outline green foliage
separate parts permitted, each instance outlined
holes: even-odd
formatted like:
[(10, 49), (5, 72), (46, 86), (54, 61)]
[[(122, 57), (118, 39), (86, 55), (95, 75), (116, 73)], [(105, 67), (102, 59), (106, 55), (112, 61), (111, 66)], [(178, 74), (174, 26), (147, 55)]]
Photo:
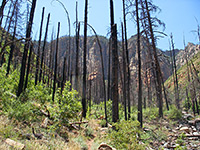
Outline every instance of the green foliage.
[(28, 88), (26, 88), (25, 92), (23, 92), (20, 96), (20, 100), (23, 101), (27, 101), (29, 100), (34, 101), (38, 103), (44, 104), (46, 102), (51, 100), (51, 95), (49, 93), (50, 89), (44, 86), (46, 85), (42, 84), (41, 83), (35, 86), (33, 82), (31, 85), (30, 83)]
[(169, 119), (172, 119), (177, 120), (182, 118), (182, 114), (180, 109), (179, 111), (173, 104), (170, 109), (167, 113)]
[(139, 129), (140, 123), (137, 121), (121, 121), (121, 122), (113, 124), (113, 125), (115, 128), (115, 130), (113, 130), (108, 134), (107, 138), (110, 142), (111, 145), (117, 149), (125, 149), (130, 150), (135, 149), (139, 150), (140, 149), (145, 149), (145, 147), (141, 145), (139, 145), (139, 137), (141, 133), (140, 128)]
[(155, 119), (159, 117), (158, 110), (158, 108), (156, 107), (149, 107), (145, 109), (143, 109), (143, 115), (144, 119), (146, 119), (150, 121)]
[(42, 114), (41, 110), (48, 111), (50, 112), (50, 118), (53, 122), (53, 126), (49, 128), (58, 129), (64, 125), (68, 125), (69, 119), (76, 119), (78, 116), (78, 114), (81, 110), (81, 104), (78, 97), (78, 93), (74, 90), (70, 90), (70, 84), (68, 81), (62, 93), (61, 93), (60, 89), (57, 90), (54, 104), (51, 100), (52, 96), (50, 93), (51, 90), (41, 83), (36, 86), (34, 85), (34, 81), (30, 78), (28, 86), (24, 92), (17, 98), (15, 94), (18, 88), (18, 84), (19, 74), (17, 70), (6, 76), (6, 67), (5, 65), (0, 68), (0, 96), (1, 104), (0, 106), (4, 113), (8, 115), (11, 118), (13, 118), (19, 121), (24, 121), (33, 123), (33, 122), (37, 121), (41, 122), (43, 114)]
[(84, 138), (81, 136), (76, 137), (78, 138), (73, 139), (73, 141), (80, 145), (81, 149), (82, 150), (88, 150), (88, 147), (85, 141), (84, 142)]
[(184, 140), (186, 136), (184, 132), (182, 134), (181, 133), (177, 139), (176, 143), (182, 146), (184, 145)]
[(78, 112), (82, 111), (81, 110), (81, 104), (79, 100), (77, 91), (73, 90), (70, 91), (70, 84), (71, 83), (67, 82), (64, 89), (61, 94), (60, 88), (56, 94), (55, 102), (54, 103), (51, 107), (50, 109), (50, 113), (52, 113), (54, 118), (55, 118), (59, 119), (62, 123), (67, 124), (68, 124), (68, 120), (74, 118), (72, 119), (76, 119), (78, 116)]
[(16, 70), (11, 73), (7, 76), (6, 77), (7, 70), (6, 72), (6, 67), (8, 66), (4, 65), (1, 67), (0, 68), (0, 95), (1, 99), (8, 99), (10, 98), (16, 93), (18, 86), (19, 73), (18, 70)]
[[(94, 114), (94, 118), (97, 119), (101, 117), (102, 115), (103, 117), (105, 113), (104, 106), (104, 102), (99, 103), (101, 104), (96, 104), (92, 106), (92, 111), (94, 111), (93, 114)], [(108, 122), (112, 122), (112, 100), (108, 100), (110, 101), (107, 101), (106, 105), (107, 107), (107, 116)], [(119, 120), (122, 120), (124, 117), (123, 107), (120, 103), (119, 105)]]
[(87, 126), (86, 130), (85, 128), (85, 136), (88, 137), (93, 137), (94, 132), (92, 128), (90, 126)]

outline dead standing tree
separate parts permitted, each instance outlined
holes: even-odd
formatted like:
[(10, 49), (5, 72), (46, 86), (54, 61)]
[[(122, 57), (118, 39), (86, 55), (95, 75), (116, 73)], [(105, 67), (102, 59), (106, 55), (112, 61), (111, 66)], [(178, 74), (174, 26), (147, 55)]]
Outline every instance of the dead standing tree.
[(157, 82), (156, 87), (156, 91), (157, 99), (159, 106), (159, 117), (163, 117), (163, 108), (162, 91), (162, 87), (161, 74), (160, 65), (158, 59), (156, 48), (156, 46), (154, 34), (153, 29), (152, 22), (149, 9), (149, 5), (147, 0), (145, 0), (145, 6), (147, 14), (148, 20), (149, 29), (150, 33), (150, 37), (153, 50), (153, 54), (155, 63), (156, 81)]
[(24, 85), (24, 80), (26, 65), (27, 56), (30, 43), (31, 33), (33, 21), (34, 15), (36, 5), (36, 1), (38, 0), (33, 0), (32, 3), (32, 5), (30, 15), (28, 24), (26, 32), (26, 38), (25, 42), (23, 55), (21, 65), (20, 80), (19, 79), (18, 89), (17, 96), (20, 96), (21, 92), (22, 93)]
[(175, 51), (173, 39), (172, 33), (170, 37), (171, 37), (172, 50), (173, 54), (173, 61), (174, 71), (173, 69), (174, 72), (173, 73), (175, 77), (175, 97), (177, 108), (180, 109), (179, 96), (178, 80), (177, 73), (177, 68), (176, 64)]
[[(72, 67), (71, 64), (71, 27), (69, 14), (64, 4), (59, 0), (54, 0), (57, 1), (59, 3), (60, 3), (64, 10), (67, 16), (68, 24), (69, 25), (68, 30), (69, 30), (68, 33), (69, 31), (68, 40), (68, 45), (67, 50), (68, 48), (68, 54), (66, 50), (63, 62), (63, 69), (62, 73), (63, 72), (61, 84), (61, 90), (63, 90), (66, 80), (69, 80), (70, 78), (70, 83), (72, 83), (72, 79), (70, 77), (70, 73), (73, 73), (71, 72), (70, 71), (70, 67)], [(68, 72), (66, 77), (66, 67), (67, 55), (68, 57), (68, 61), (67, 66), (68, 64), (67, 69), (68, 67), (67, 72)]]
[(130, 95), (130, 69), (129, 64), (130, 66), (129, 58), (128, 43), (127, 36), (127, 32), (126, 17), (126, 13), (125, 4), (125, 0), (123, 0), (123, 16), (124, 32), (125, 48), (126, 54), (125, 56), (126, 60), (126, 64), (127, 78), (125, 86), (126, 85), (127, 94), (126, 92), (127, 95), (126, 96), (128, 103), (128, 119), (132, 118), (131, 117), (131, 110)]
[(139, 11), (139, 7), (138, 0), (136, 0), (136, 13), (137, 29), (137, 45), (138, 61), (138, 87), (139, 85), (138, 94), (138, 121), (140, 122), (140, 126), (142, 129), (142, 121), (143, 123), (142, 118), (142, 86), (141, 71), (141, 58), (140, 51), (141, 53), (140, 46), (140, 24)]
[(110, 10), (111, 26), (111, 35), (112, 51), (112, 84), (111, 88), (112, 96), (111, 95), (112, 101), (112, 120), (113, 122), (117, 122), (119, 118), (119, 101), (118, 84), (118, 63), (119, 65), (118, 58), (117, 41), (117, 26), (118, 25), (114, 24), (114, 13), (113, 0), (110, 0)]
[(46, 40), (47, 40), (48, 30), (50, 17), (50, 13), (49, 12), (47, 19), (46, 29), (45, 34), (43, 47), (42, 52), (41, 62), (40, 67), (39, 81), (40, 83), (42, 79), (42, 75), (43, 71), (45, 71), (43, 68), (43, 63), (45, 67), (44, 61), (45, 57), (44, 59), (45, 52)]
[(45, 7), (43, 7), (42, 12), (41, 22), (40, 27), (40, 32), (39, 36), (38, 47), (36, 61), (36, 65), (35, 80), (35, 85), (37, 85), (38, 77), (38, 73), (40, 69), (39, 70), (40, 65), (39, 67), (40, 53), (40, 47), (41, 43), (42, 31), (43, 24), (44, 16)]
[(55, 93), (56, 88), (57, 76), (57, 66), (58, 62), (57, 64), (58, 50), (59, 39), (60, 27), (60, 22), (58, 22), (58, 28), (57, 35), (56, 46), (55, 59), (54, 72), (54, 76), (53, 89), (52, 100), (54, 103)]
[(87, 28), (88, 12), (88, 0), (85, 0), (85, 10), (84, 25), (84, 41), (83, 45), (84, 43), (83, 47), (84, 45), (83, 50), (83, 80), (82, 85), (83, 83), (82, 88), (82, 104), (83, 110), (82, 115), (85, 119), (86, 118), (86, 114), (87, 110), (86, 105), (86, 83), (87, 67), (86, 61), (87, 45)]

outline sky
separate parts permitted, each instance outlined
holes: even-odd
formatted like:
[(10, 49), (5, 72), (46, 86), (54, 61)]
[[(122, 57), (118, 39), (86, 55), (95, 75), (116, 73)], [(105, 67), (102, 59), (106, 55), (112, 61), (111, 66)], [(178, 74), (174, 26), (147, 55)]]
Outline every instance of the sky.
[[(174, 38), (175, 48), (183, 49), (183, 34), (185, 35), (186, 45), (189, 41), (195, 44), (198, 44), (198, 39), (196, 33), (192, 32), (192, 30), (197, 30), (197, 23), (195, 18), (200, 22), (200, 12), (199, 8), (200, 4), (200, 0), (153, 0), (153, 3), (158, 6), (159, 6), (162, 11), (158, 14), (155, 15), (166, 24), (166, 28), (164, 32), (169, 36), (172, 32)], [(39, 34), (40, 23), (41, 19), (42, 7), (45, 7), (45, 18), (43, 26), (43, 30), (45, 27), (48, 14), (49, 12), (51, 15), (50, 20), (50, 24), (48, 36), (50, 40), (52, 29), (53, 27), (56, 33), (57, 31), (57, 25), (59, 21), (61, 24), (61, 29), (60, 36), (68, 35), (68, 25), (67, 16), (62, 6), (58, 2), (50, 0), (37, 0), (37, 2), (34, 19), (33, 32), (33, 37), (36, 37), (38, 40)], [(109, 0), (89, 0), (88, 23), (93, 26), (96, 31), (98, 35), (108, 36), (110, 24)], [(62, 1), (69, 13), (71, 24), (71, 34), (74, 35), (75, 27), (73, 24), (75, 21), (76, 15), (75, 11), (76, 7), (76, 1), (78, 1), (78, 13), (79, 21), (84, 21), (84, 6), (85, 0), (59, 0)], [(122, 13), (122, 0), (114, 0), (115, 22), (118, 26), (118, 40), (121, 40), (121, 21), (123, 20)], [(137, 32), (136, 24), (131, 17), (131, 16), (127, 16), (127, 25), (128, 39)], [(161, 38), (157, 43), (157, 47), (163, 50), (169, 49), (169, 43), (168, 41), (169, 37)], [(87, 35), (93, 35), (93, 33), (89, 30)], [(81, 30), (81, 34), (83, 35), (83, 30)], [(83, 24), (80, 28), (83, 29)], [(43, 34), (44, 37), (44, 31)]]

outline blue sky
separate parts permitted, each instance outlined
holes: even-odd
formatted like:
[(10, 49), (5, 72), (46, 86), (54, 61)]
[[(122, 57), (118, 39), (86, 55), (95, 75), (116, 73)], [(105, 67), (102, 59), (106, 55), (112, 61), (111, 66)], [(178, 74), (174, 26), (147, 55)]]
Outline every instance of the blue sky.
[[(200, 0), (153, 0), (153, 3), (161, 8), (162, 11), (158, 14), (156, 16), (162, 20), (166, 25), (166, 29), (164, 32), (169, 35), (172, 31), (174, 37), (175, 47), (181, 49), (179, 48), (183, 48), (183, 32), (185, 35), (186, 42), (192, 42), (198, 45), (197, 35), (191, 31), (197, 29), (197, 23), (194, 17), (196, 17), (200, 24), (200, 12), (199, 8), (200, 4)], [(50, 38), (51, 29), (52, 27), (57, 28), (57, 22), (61, 22), (61, 36), (68, 35), (68, 26), (67, 17), (62, 7), (59, 3), (55, 2), (51, 3), (53, 0), (37, 0), (36, 13), (35, 11), (33, 37), (37, 37), (36, 32), (38, 35), (39, 31), (40, 21), (41, 17), (42, 7), (45, 7), (45, 15), (44, 26), (45, 28), (48, 13), (51, 13), (49, 36)], [(88, 21), (89, 19), (89, 24), (93, 26), (98, 34), (106, 36), (109, 31), (110, 20), (109, 19), (109, 0), (89, 0), (89, 14)], [(71, 21), (71, 29), (73, 35), (75, 29), (72, 22), (75, 22), (75, 6), (76, 0), (61, 0), (64, 4), (69, 13)], [(121, 31), (120, 23), (122, 20), (122, 0), (114, 0), (115, 21), (118, 25), (118, 31)], [(132, 36), (132, 35), (136, 34), (136, 24), (131, 20), (129, 15), (128, 20), (128, 37)], [(157, 44), (158, 48), (165, 50), (169, 47), (168, 41), (168, 37), (160, 39)], [(79, 21), (83, 21), (84, 4), (84, 0), (78, 0)], [(92, 35), (92, 32), (88, 31), (88, 35)], [(117, 38), (121, 39), (120, 32)], [(83, 35), (83, 29), (81, 33)]]

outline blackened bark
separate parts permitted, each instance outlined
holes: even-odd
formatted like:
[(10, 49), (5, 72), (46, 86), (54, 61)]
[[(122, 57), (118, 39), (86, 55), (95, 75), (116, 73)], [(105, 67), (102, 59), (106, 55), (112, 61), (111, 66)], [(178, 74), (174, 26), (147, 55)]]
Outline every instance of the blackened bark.
[(159, 117), (163, 117), (163, 107), (162, 92), (161, 74), (160, 65), (158, 60), (158, 56), (157, 55), (155, 42), (153, 30), (151, 19), (150, 12), (149, 13), (149, 8), (147, 0), (145, 0), (146, 9), (147, 13), (148, 20), (150, 32), (151, 35), (150, 35), (152, 43), (153, 51), (154, 58), (155, 62), (155, 66), (156, 78), (157, 86), (156, 90), (157, 98), (159, 106)]
[(57, 64), (58, 50), (59, 38), (60, 26), (60, 22), (58, 22), (58, 29), (57, 34), (56, 47), (55, 60), (55, 64), (54, 68), (55, 67), (54, 72), (54, 76), (53, 91), (52, 100), (54, 103), (55, 93), (56, 87), (57, 73)]
[(78, 77), (79, 73), (79, 41), (80, 35), (79, 37), (80, 33), (80, 23), (78, 21), (78, 2), (76, 2), (76, 55), (75, 70), (75, 89), (78, 90), (79, 81)]
[(108, 76), (107, 74), (108, 78), (107, 76), (108, 80), (107, 91), (107, 100), (108, 102), (110, 98), (111, 100), (111, 93), (110, 89), (111, 91), (110, 84), (110, 78), (111, 68), (110, 70), (111, 66), (111, 38), (109, 38), (109, 42), (108, 55)]
[(127, 89), (126, 87), (127, 93), (126, 97), (127, 95), (128, 105), (128, 119), (132, 118), (131, 117), (131, 110), (130, 95), (130, 70), (129, 63), (130, 65), (129, 60), (129, 54), (128, 47), (127, 32), (126, 17), (125, 4), (125, 0), (123, 0), (123, 12), (124, 28), (125, 43), (126, 57), (126, 62), (127, 70), (126, 68), (127, 72), (127, 79), (126, 83)]
[(27, 87), (28, 83), (29, 72), (30, 72), (31, 58), (33, 49), (33, 43), (31, 43), (29, 54), (28, 61), (27, 69), (25, 82), (24, 91)]
[(33, 0), (32, 3), (32, 5), (30, 15), (28, 24), (26, 32), (26, 38), (24, 48), (23, 56), (21, 64), (20, 81), (19, 79), (18, 89), (17, 96), (20, 96), (21, 92), (22, 94), (23, 88), (24, 80), (26, 65), (27, 55), (30, 42), (31, 33), (33, 21), (35, 9), (36, 3), (37, 0)]
[(3, 18), (3, 13), (5, 6), (8, 1), (6, 0), (2, 0), (2, 3), (0, 7), (0, 26), (1, 26)]
[(112, 94), (112, 120), (113, 122), (117, 122), (119, 118), (119, 108), (118, 110), (119, 101), (118, 84), (118, 63), (119, 65), (118, 58), (117, 41), (117, 26), (115, 23), (114, 26), (112, 28), (112, 84), (111, 88)]
[(138, 94), (138, 120), (140, 123), (140, 125), (141, 129), (143, 125), (142, 116), (142, 86), (141, 71), (141, 56), (140, 52), (141, 54), (140, 45), (140, 24), (139, 13), (138, 4), (138, 0), (136, 0), (136, 10), (137, 26), (137, 45), (138, 61), (138, 87), (139, 85)]
[(124, 106), (124, 110), (125, 120), (127, 120), (127, 107), (126, 104), (127, 106), (126, 100), (127, 96), (126, 93), (127, 91), (126, 86), (127, 88), (126, 83), (127, 79), (126, 66), (126, 61), (125, 56), (126, 58), (125, 54), (124, 39), (124, 32), (123, 23), (121, 23), (122, 33), (122, 52), (123, 66), (123, 71), (124, 77), (123, 75), (124, 79), (123, 77), (123, 84), (124, 82), (123, 87), (123, 96)]
[(40, 67), (39, 81), (40, 83), (41, 81), (43, 70), (43, 63), (45, 66), (44, 61), (44, 59), (45, 49), (48, 32), (48, 29), (50, 17), (50, 12), (48, 15), (47, 21), (45, 34), (43, 47), (42, 52), (41, 62)]
[(36, 66), (35, 81), (35, 85), (37, 85), (38, 75), (38, 73), (40, 69), (39, 70), (40, 65), (39, 67), (40, 61), (39, 63), (40, 57), (40, 47), (41, 43), (42, 31), (43, 24), (44, 16), (45, 7), (43, 7), (42, 11), (42, 15), (40, 27), (40, 31), (38, 45), (37, 55), (36, 62)]
[(10, 34), (9, 33), (12, 23), (13, 19), (12, 21), (14, 15), (16, 11), (17, 4), (18, 0), (16, 0), (14, 4), (14, 6), (10, 17), (8, 18), (10, 19), (9, 22), (5, 37), (4, 47), (2, 47), (1, 52), (2, 54), (3, 52), (1, 60), (1, 67), (3, 65), (4, 61), (5, 57), (4, 59), (5, 53), (6, 47), (5, 47), (9, 41), (10, 40), (9, 36)]
[(14, 32), (13, 33), (12, 40), (13, 42), (10, 47), (10, 53), (8, 63), (7, 70), (7, 74), (5, 75), (8, 75), (10, 70), (10, 65), (12, 61), (13, 53), (13, 52), (15, 48), (15, 43), (14, 42), (16, 34), (17, 24), (17, 13), (18, 13), (16, 10), (15, 19)]
[(78, 90), (79, 80), (79, 46), (80, 32), (80, 23), (78, 23), (76, 38), (76, 60), (75, 69), (76, 67), (75, 74), (75, 89)]
[(88, 0), (85, 0), (85, 10), (84, 25), (84, 41), (83, 56), (83, 78), (82, 93), (82, 105), (83, 111), (82, 115), (85, 119), (86, 118), (86, 114), (87, 110), (86, 105), (86, 83), (87, 67), (86, 57), (87, 51), (87, 23), (88, 17), (87, 19), (88, 15)]
[(175, 54), (175, 49), (174, 48), (173, 37), (171, 33), (171, 42), (172, 46), (173, 58), (174, 72), (173, 72), (175, 75), (175, 95), (177, 108), (180, 109), (179, 96), (178, 80), (177, 73), (176, 61)]

